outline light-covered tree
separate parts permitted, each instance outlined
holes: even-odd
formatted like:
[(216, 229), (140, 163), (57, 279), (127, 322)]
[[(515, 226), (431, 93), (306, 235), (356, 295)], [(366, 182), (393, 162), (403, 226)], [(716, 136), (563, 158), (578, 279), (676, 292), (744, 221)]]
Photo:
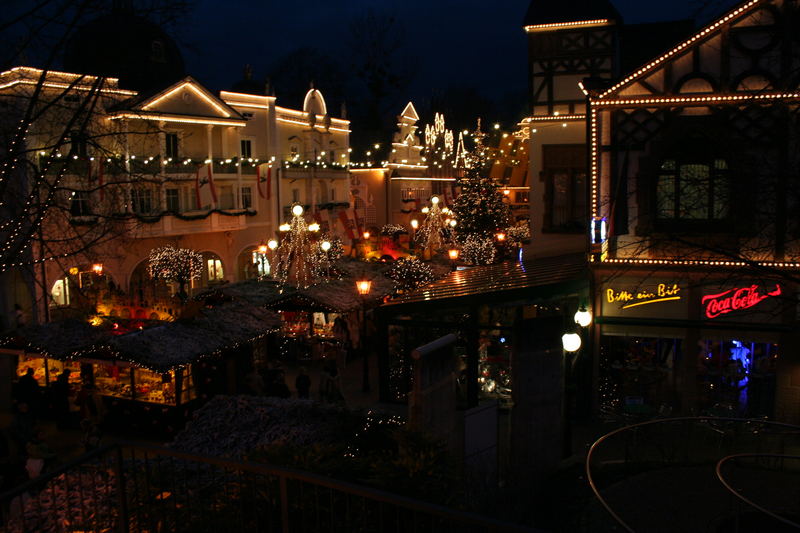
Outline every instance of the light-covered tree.
[(178, 283), (179, 289), (178, 295), (185, 301), (187, 297), (186, 288), (187, 283), (201, 276), (203, 264), (201, 254), (191, 249), (177, 248), (169, 246), (154, 249), (149, 253), (148, 272), (152, 279)]

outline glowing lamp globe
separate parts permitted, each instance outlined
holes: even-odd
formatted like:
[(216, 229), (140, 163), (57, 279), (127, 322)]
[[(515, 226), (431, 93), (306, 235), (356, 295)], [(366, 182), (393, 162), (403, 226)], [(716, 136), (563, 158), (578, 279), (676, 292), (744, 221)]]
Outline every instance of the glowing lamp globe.
[(273, 239), (271, 239), (267, 244), (267, 245), (270, 250), (274, 250), (278, 247), (278, 243), (277, 240)]
[(290, 231), (291, 227), (290, 224), (286, 223), (279, 225), (279, 231), (283, 232), (287, 232)]
[(574, 352), (580, 349), (582, 343), (580, 335), (576, 333), (567, 333), (562, 336), (562, 341), (563, 349), (567, 352)]
[(321, 248), (324, 252), (328, 252), (331, 248), (331, 243), (328, 241), (323, 241), (320, 245)]
[(506, 234), (501, 232), (502, 233), (498, 233), (495, 235), (497, 240), (501, 242), (505, 241), (506, 237)]
[(258, 252), (261, 254), (266, 254), (268, 249), (267, 245), (263, 244), (262, 244), (258, 246)]
[(412, 219), (410, 222), (411, 227), (415, 230), (417, 229), (419, 225), (419, 221), (416, 219)]
[(430, 201), (431, 201), (431, 203), (435, 205), (439, 203), (439, 197), (437, 196), (433, 196)]
[(95, 263), (97, 264), (93, 264), (92, 269), (93, 272), (98, 275), (101, 275), (103, 271), (103, 264), (101, 263)]
[(308, 230), (312, 232), (316, 232), (320, 230), (320, 225), (317, 223), (313, 223), (308, 226)]
[(370, 237), (370, 232), (365, 231), (364, 233), (363, 231), (363, 238), (365, 239), (369, 239)]
[(304, 210), (302, 206), (300, 205), (296, 205), (292, 207), (292, 211), (293, 215), (297, 216), (301, 216), (303, 214)]
[(356, 289), (360, 295), (365, 296), (369, 294), (371, 287), (372, 281), (368, 280), (357, 280), (356, 283)]
[(457, 260), (459, 256), (459, 250), (457, 249), (449, 249), (448, 252), (449, 258), (453, 261)]
[(574, 318), (575, 322), (582, 327), (586, 327), (590, 325), (592, 321), (592, 316), (591, 312), (584, 308), (581, 308), (575, 313)]
[(510, 195), (510, 190), (508, 189), (504, 189), (503, 192), (504, 195), (506, 196)]
[(429, 208), (427, 207), (423, 207), (421, 211), (424, 214), (428, 214), (429, 212)]
[(450, 220), (449, 224), (451, 227), (455, 227), (457, 225), (457, 221), (455, 220)]

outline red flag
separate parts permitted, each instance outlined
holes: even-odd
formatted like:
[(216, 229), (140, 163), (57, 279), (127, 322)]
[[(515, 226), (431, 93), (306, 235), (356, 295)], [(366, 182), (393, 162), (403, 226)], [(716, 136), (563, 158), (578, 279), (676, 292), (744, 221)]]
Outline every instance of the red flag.
[(195, 188), (196, 194), (196, 206), (197, 210), (202, 209), (200, 189), (201, 185), (200, 184), (200, 180), (199, 176), (200, 172), (200, 166), (198, 166), (196, 172)]
[(213, 163), (208, 163), (208, 178), (210, 189), (211, 195), (214, 203), (217, 204), (217, 195), (216, 190), (213, 179), (213, 171), (212, 167)]
[(265, 195), (262, 188), (261, 182), (260, 165), (256, 165), (256, 174), (257, 188), (259, 195), (261, 198), (265, 198)]
[(99, 157), (98, 162), (98, 185), (100, 193), (100, 201), (104, 200), (105, 193), (104, 186), (104, 170), (103, 159)]
[(271, 172), (272, 168), (270, 164), (267, 170), (266, 187), (266, 196), (268, 200), (271, 198)]
[(350, 239), (355, 239), (355, 234), (354, 234), (351, 220), (349, 219), (345, 210), (339, 211), (339, 218), (347, 234)]

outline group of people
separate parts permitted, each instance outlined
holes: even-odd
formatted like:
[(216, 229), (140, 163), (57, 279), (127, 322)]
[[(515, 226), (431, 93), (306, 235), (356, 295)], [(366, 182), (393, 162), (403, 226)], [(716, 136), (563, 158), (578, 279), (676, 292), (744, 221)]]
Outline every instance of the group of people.
[(56, 431), (73, 430), (78, 427), (72, 408), (73, 403), (80, 410), (80, 428), (83, 432), (82, 444), (87, 451), (100, 445), (102, 435), (99, 428), (105, 413), (104, 405), (90, 382), (85, 381), (73, 397), (70, 381), (70, 370), (64, 370), (48, 388), (42, 388), (36, 380), (33, 368), (28, 368), (15, 384), (12, 390), (13, 404), (13, 415), (10, 426), (0, 435), (0, 454), (2, 458), (2, 485), (7, 488), (25, 477), (33, 480), (55, 464), (56, 456), (48, 444), (43, 418), (54, 419)]
[[(269, 370), (263, 375), (254, 369), (245, 376), (244, 383), (246, 392), (253, 395), (286, 398), (291, 398), (293, 394), (286, 382), (285, 370), (278, 368)], [(340, 377), (336, 361), (332, 359), (324, 362), (319, 381), (318, 399), (323, 402), (334, 403), (344, 403), (344, 397), (341, 391)], [(312, 380), (305, 367), (300, 367), (294, 381), (295, 390), (294, 394), (299, 399), (311, 399)]]

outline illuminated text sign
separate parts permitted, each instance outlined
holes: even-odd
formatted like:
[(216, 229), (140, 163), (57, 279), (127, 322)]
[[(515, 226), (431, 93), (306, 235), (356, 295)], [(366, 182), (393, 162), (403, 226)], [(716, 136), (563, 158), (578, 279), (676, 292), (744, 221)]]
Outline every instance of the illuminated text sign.
[(735, 311), (752, 308), (768, 298), (776, 297), (781, 294), (781, 288), (779, 284), (775, 284), (775, 288), (770, 292), (762, 292), (762, 288), (756, 284), (746, 287), (731, 289), (717, 294), (707, 295), (702, 298), (702, 303), (704, 307), (706, 317), (710, 319)]
[(617, 290), (613, 288), (607, 288), (605, 296), (608, 303), (619, 303), (623, 309), (669, 301), (680, 300), (682, 295), (680, 295), (681, 289), (677, 283), (669, 284), (662, 283), (651, 289), (623, 290)]

